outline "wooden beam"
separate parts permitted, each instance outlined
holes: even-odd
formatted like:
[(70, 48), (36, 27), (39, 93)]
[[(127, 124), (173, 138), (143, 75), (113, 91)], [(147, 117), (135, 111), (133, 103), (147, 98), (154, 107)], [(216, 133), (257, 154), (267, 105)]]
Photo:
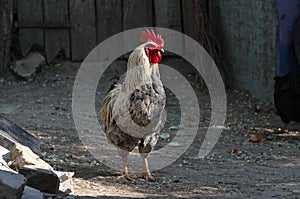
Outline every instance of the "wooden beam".
[(19, 143), (23, 145), (28, 147), (38, 155), (41, 155), (40, 146), (42, 142), (40, 141), (32, 135), (17, 125), (2, 115), (0, 113), (0, 145), (9, 150), (13, 147), (15, 143)]

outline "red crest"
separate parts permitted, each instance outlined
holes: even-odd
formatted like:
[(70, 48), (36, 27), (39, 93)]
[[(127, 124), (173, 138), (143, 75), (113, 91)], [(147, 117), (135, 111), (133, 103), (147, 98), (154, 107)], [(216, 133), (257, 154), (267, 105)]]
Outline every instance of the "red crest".
[(152, 42), (156, 44), (159, 48), (163, 48), (164, 46), (164, 41), (161, 35), (157, 34), (157, 36), (153, 30), (146, 29), (148, 30), (144, 31), (143, 31), (140, 37), (141, 42), (146, 43), (151, 41)]

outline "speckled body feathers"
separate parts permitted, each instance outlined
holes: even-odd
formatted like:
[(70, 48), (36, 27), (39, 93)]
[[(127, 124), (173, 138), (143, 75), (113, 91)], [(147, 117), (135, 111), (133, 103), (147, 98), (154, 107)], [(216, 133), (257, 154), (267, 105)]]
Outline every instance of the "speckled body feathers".
[(128, 154), (125, 153), (132, 151), (137, 145), (139, 148), (139, 153), (150, 153), (157, 141), (164, 123), (162, 117), (166, 98), (163, 86), (161, 81), (157, 64), (151, 65), (144, 51), (144, 46), (140, 46), (134, 50), (129, 58), (126, 76), (124, 82), (115, 86), (106, 96), (102, 104), (101, 113), (104, 123), (106, 136), (111, 143), (115, 145), (119, 149), (121, 156)]

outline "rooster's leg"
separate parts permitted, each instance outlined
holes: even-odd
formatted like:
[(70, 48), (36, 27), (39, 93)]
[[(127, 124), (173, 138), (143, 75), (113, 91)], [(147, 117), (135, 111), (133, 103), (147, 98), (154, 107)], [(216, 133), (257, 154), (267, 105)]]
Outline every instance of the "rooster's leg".
[(129, 180), (130, 179), (131, 180), (132, 179), (129, 175), (128, 169), (127, 158), (126, 156), (125, 158), (123, 158), (124, 173), (124, 177)]
[(147, 154), (143, 153), (140, 153), (142, 159), (144, 164), (144, 171), (145, 169), (144, 177), (146, 180), (155, 182), (157, 181), (151, 174), (149, 167), (147, 158)]
[(127, 160), (127, 156), (125, 157), (123, 157), (123, 161), (124, 171), (120, 177), (118, 178), (124, 178), (128, 180), (132, 180), (133, 179), (132, 176), (129, 175), (128, 168)]
[(129, 174), (128, 170), (128, 166), (127, 161), (129, 152), (126, 151), (118, 148), (119, 155), (121, 156), (123, 161), (123, 165), (124, 171), (118, 178), (123, 178), (128, 180), (132, 180), (132, 178)]

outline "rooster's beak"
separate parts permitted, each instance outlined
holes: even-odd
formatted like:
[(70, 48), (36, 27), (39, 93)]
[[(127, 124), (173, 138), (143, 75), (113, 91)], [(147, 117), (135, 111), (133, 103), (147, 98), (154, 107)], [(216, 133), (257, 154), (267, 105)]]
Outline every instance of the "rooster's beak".
[(163, 48), (160, 49), (160, 50), (163, 54), (165, 52)]

